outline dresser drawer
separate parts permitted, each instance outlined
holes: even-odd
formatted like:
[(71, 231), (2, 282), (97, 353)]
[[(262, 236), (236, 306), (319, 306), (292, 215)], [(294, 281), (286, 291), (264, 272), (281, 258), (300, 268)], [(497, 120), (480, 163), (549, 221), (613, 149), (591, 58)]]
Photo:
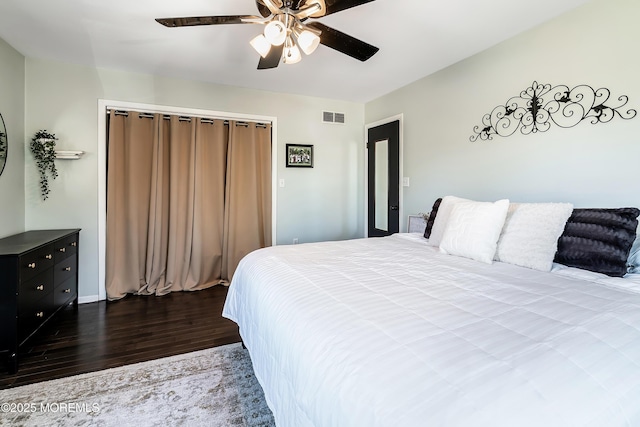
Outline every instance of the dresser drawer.
[(54, 292), (54, 303), (56, 307), (58, 307), (66, 305), (77, 297), (77, 281), (75, 275), (59, 285), (55, 287)]
[(57, 263), (63, 260), (72, 255), (77, 253), (78, 241), (79, 235), (75, 235), (69, 236), (54, 243), (55, 263)]
[(20, 343), (35, 331), (39, 325), (51, 315), (55, 311), (54, 298), (53, 292), (50, 293), (37, 300), (28, 300), (23, 303), (21, 302), (18, 309), (18, 339)]
[(27, 280), (35, 276), (39, 273), (54, 265), (54, 246), (51, 244), (25, 254), (20, 257), (20, 275), (23, 280)]
[(76, 258), (75, 254), (67, 258), (56, 264), (53, 271), (54, 278), (53, 282), (55, 287), (72, 277), (76, 277), (76, 271), (77, 267)]
[(32, 278), (19, 284), (19, 294), (18, 299), (20, 305), (25, 304), (29, 301), (36, 301), (53, 291), (53, 272), (50, 268)]

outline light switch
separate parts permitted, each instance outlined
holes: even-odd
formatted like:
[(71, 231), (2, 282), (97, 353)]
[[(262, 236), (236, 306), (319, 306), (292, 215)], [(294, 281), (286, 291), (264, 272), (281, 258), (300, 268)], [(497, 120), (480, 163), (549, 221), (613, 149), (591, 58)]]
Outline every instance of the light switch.
[(285, 186), (285, 179), (280, 179), (279, 182), (279, 187), (284, 188)]
[(409, 187), (410, 185), (410, 178), (408, 177), (403, 177), (403, 186), (405, 187)]

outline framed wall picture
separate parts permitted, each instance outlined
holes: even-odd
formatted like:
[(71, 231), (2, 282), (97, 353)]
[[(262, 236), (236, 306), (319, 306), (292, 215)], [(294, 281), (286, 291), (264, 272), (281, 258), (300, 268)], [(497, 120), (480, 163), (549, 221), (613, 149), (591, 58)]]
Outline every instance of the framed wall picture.
[(286, 167), (313, 167), (313, 145), (286, 144)]

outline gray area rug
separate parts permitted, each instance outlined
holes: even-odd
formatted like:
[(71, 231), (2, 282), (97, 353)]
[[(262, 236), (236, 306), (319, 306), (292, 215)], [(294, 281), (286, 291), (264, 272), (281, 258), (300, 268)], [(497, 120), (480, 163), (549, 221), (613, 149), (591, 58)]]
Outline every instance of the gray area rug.
[(248, 352), (238, 343), (221, 347), (55, 380), (18, 387), (0, 391), (0, 425), (23, 426), (212, 426), (274, 426), (273, 417), (265, 401), (262, 389), (255, 377)]

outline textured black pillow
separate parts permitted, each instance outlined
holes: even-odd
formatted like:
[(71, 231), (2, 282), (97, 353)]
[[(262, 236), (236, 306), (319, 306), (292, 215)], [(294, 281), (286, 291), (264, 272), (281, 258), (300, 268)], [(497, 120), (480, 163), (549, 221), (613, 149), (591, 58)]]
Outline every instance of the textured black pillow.
[(610, 276), (621, 277), (627, 272), (627, 259), (632, 245), (635, 239), (638, 222), (637, 218), (640, 213), (640, 209), (634, 208), (602, 209), (594, 208), (592, 209), (574, 209), (572, 214), (568, 220), (563, 233), (559, 239), (555, 262), (569, 266), (606, 274)]
[(425, 231), (424, 233), (424, 237), (428, 239), (429, 238), (434, 224), (438, 209), (442, 201), (442, 198), (438, 198), (434, 203), (428, 219), (426, 225)]

